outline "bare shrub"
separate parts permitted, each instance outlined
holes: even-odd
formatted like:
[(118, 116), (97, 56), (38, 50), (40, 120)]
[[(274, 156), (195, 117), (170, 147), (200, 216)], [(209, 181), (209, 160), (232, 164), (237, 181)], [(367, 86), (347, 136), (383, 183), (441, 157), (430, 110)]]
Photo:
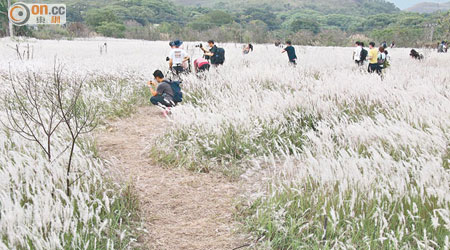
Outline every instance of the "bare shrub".
[[(56, 158), (66, 155), (67, 168), (66, 193), (70, 196), (70, 186), (80, 178), (71, 181), (71, 171), (73, 167), (73, 155), (77, 142), (81, 135), (89, 133), (96, 127), (96, 120), (97, 108), (86, 101), (82, 95), (84, 80), (72, 78), (65, 78), (63, 74), (64, 66), (55, 62), (54, 70), (52, 75), (48, 77), (43, 77), (34, 73), (28, 72), (25, 77), (16, 76), (10, 73), (11, 92), (4, 97), (3, 101), (7, 117), (7, 121), (4, 125), (24, 138), (37, 143), (45, 154), (50, 163), (55, 157), (52, 147), (53, 137), (58, 129), (63, 129), (69, 136), (67, 142), (67, 146), (60, 152), (56, 152)], [(68, 151), (68, 155), (64, 153)]]

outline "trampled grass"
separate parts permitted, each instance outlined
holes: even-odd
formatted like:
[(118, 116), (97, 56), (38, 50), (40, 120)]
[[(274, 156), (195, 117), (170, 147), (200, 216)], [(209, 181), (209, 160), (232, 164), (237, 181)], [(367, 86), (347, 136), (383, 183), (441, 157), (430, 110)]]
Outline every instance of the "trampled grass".
[[(127, 249), (134, 248), (138, 237), (143, 233), (139, 211), (139, 203), (132, 187), (123, 187), (111, 181), (109, 174), (102, 161), (98, 157), (92, 134), (84, 135), (78, 142), (74, 152), (73, 169), (68, 177), (71, 183), (69, 196), (66, 191), (67, 142), (69, 138), (66, 130), (61, 128), (56, 131), (51, 143), (54, 158), (50, 163), (36, 143), (27, 140), (0, 124), (0, 249)], [(2, 56), (0, 60), (0, 99), (12, 92), (12, 84), (23, 83), (31, 75), (42, 87), (36, 91), (45, 91), (53, 80), (53, 70), (56, 60), (63, 65), (64, 82), (71, 82), (81, 80), (85, 82), (82, 92), (82, 101), (76, 104), (98, 108), (97, 122), (101, 124), (108, 118), (124, 116), (130, 114), (137, 105), (141, 105), (148, 102), (148, 91), (144, 87), (150, 75), (145, 55), (139, 60), (124, 61), (133, 50), (135, 55), (146, 50), (146, 45), (141, 42), (117, 42), (111, 41), (110, 54), (100, 54), (98, 50), (99, 41), (27, 41), (34, 49), (34, 60), (20, 61), (8, 46), (15, 46), (15, 42), (0, 40), (0, 49)], [(48, 108), (51, 103), (39, 99), (44, 122), (48, 119)], [(3, 107), (0, 111), (0, 119), (7, 124), (8, 119)], [(15, 79), (12, 83), (11, 76)], [(39, 137), (44, 135), (37, 133)]]

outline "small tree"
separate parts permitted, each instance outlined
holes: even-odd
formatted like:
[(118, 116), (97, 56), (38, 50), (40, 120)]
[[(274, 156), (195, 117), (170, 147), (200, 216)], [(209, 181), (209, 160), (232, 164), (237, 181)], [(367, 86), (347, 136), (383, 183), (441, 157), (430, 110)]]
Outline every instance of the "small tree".
[[(2, 123), (13, 132), (15, 132), (24, 138), (38, 144), (45, 154), (49, 162), (65, 155), (68, 151), (66, 167), (67, 171), (66, 180), (66, 192), (69, 197), (70, 193), (70, 186), (81, 177), (71, 182), (71, 173), (73, 166), (73, 156), (77, 142), (81, 135), (91, 132), (96, 126), (96, 120), (97, 109), (94, 105), (89, 105), (82, 95), (84, 80), (63, 78), (63, 65), (55, 63), (54, 71), (52, 76), (48, 78), (43, 77), (35, 73), (28, 72), (25, 78), (20, 78), (10, 73), (11, 92), (3, 97), (3, 102), (7, 116), (7, 121)], [(61, 134), (67, 134), (67, 145), (62, 152), (57, 152), (56, 157), (52, 149), (53, 139), (58, 130)]]

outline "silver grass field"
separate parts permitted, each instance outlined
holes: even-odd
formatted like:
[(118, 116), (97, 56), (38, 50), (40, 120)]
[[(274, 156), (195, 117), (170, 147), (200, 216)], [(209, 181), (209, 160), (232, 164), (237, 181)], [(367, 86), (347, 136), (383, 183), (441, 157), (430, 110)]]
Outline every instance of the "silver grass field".
[[(256, 45), (254, 52), (243, 57), (240, 44), (226, 44), (226, 64), (202, 77), (192, 75), (183, 77), (184, 103), (172, 109), (171, 126), (152, 148), (151, 156), (162, 164), (201, 172), (218, 171), (243, 183), (244, 191), (238, 202), (237, 220), (241, 221), (242, 229), (258, 240), (254, 248), (263, 249), (450, 249), (450, 87), (449, 54), (438, 54), (434, 51), (424, 49), (425, 60), (420, 62), (409, 59), (409, 49), (390, 49), (391, 67), (385, 71), (383, 78), (366, 73), (366, 67), (358, 68), (352, 61), (352, 48), (296, 47), (300, 65), (294, 68), (288, 65), (286, 55), (273, 45)], [(0, 249), (18, 248), (31, 249), (126, 249), (135, 247), (136, 238), (141, 232), (139, 221), (127, 212), (127, 188), (110, 181), (107, 164), (97, 157), (95, 144), (91, 134), (82, 135), (75, 149), (73, 172), (66, 174), (66, 158), (67, 131), (62, 128), (56, 131), (52, 146), (55, 152), (62, 152), (61, 156), (50, 162), (36, 144), (0, 125)], [(18, 41), (0, 40), (0, 97), (11, 95), (11, 85), (24, 80), (30, 74), (39, 75), (40, 82), (51, 81), (55, 63), (64, 64), (64, 79), (68, 84), (83, 78), (83, 98), (85, 105), (97, 107), (100, 128), (107, 118), (126, 116), (138, 105), (149, 105), (146, 84), (155, 69), (168, 70), (164, 59), (169, 53), (168, 42), (151, 42), (124, 40), (108, 40), (108, 53), (98, 48), (105, 40), (20, 41), (22, 51), (30, 44), (33, 49), (33, 58), (20, 60), (13, 49)], [(202, 56), (194, 43), (185, 43), (184, 47), (193, 58)], [(66, 178), (73, 181), (70, 195), (66, 191)], [(0, 120), (7, 122), (7, 114), (1, 109)]]

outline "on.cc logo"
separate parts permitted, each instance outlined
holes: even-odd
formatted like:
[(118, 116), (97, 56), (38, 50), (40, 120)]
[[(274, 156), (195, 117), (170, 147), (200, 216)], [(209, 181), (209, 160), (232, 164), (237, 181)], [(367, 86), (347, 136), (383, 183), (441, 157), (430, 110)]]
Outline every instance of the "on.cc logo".
[(12, 23), (19, 26), (25, 25), (29, 20), (31, 14), (29, 8), (25, 4), (21, 3), (17, 3), (13, 5), (12, 5), (9, 10), (9, 18)]

